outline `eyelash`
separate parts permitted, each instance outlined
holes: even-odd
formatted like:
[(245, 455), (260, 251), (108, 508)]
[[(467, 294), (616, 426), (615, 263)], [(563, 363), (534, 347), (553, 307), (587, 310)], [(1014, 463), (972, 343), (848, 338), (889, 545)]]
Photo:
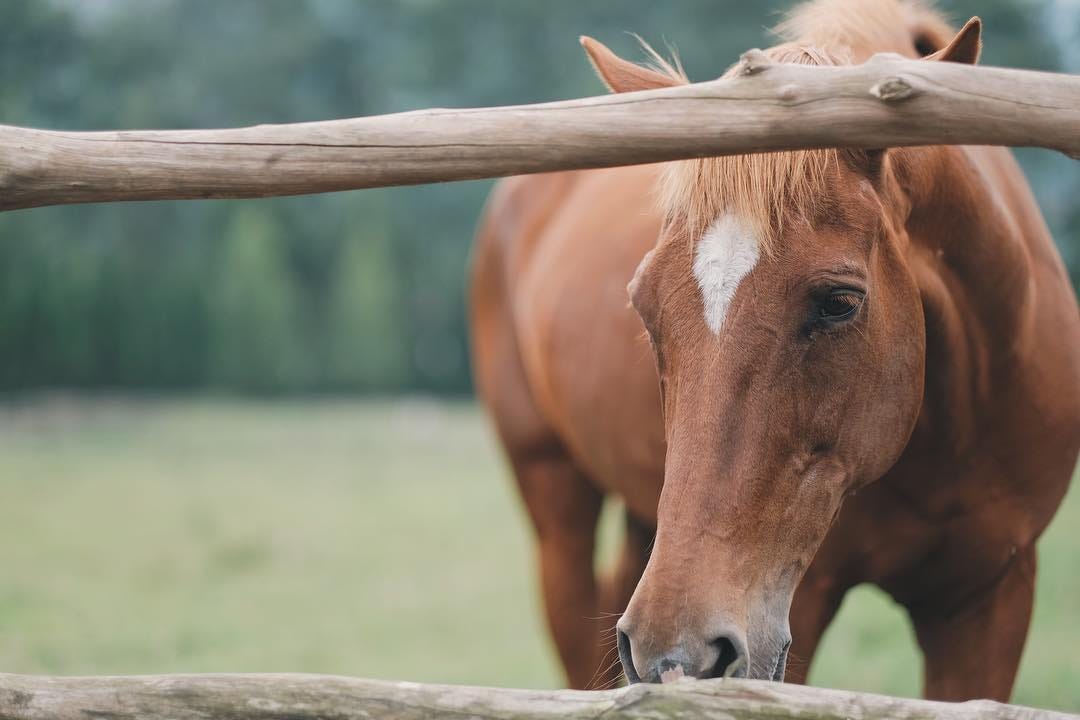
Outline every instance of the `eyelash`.
[(865, 297), (862, 292), (852, 288), (833, 288), (817, 300), (815, 312), (814, 323), (819, 326), (830, 326), (839, 325), (853, 318), (864, 302)]

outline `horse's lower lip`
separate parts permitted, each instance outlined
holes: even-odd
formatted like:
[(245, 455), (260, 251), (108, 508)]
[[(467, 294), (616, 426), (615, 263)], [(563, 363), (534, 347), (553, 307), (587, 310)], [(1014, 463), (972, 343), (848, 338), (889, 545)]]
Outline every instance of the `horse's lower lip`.
[(660, 673), (660, 680), (662, 684), (665, 684), (681, 680), (687, 677), (681, 665), (677, 665), (673, 668)]

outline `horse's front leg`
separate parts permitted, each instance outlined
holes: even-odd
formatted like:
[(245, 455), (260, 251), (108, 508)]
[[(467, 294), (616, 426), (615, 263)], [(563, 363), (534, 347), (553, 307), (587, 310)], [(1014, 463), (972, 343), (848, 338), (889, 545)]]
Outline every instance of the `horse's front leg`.
[[(547, 452), (511, 457), (522, 495), (536, 531), (541, 589), (549, 627), (571, 688), (584, 689), (601, 684), (618, 666), (612, 633), (605, 633), (604, 628), (614, 624), (614, 619), (601, 617), (598, 608), (598, 589), (594, 566), (595, 536), (603, 496), (574, 465), (562, 448), (551, 447)], [(602, 639), (607, 634), (612, 635), (612, 641), (605, 646)]]
[(1033, 603), (1036, 568), (1036, 552), (1033, 546), (1018, 550), (1000, 577), (988, 588), (975, 593), (953, 612), (944, 615), (927, 609), (911, 614), (917, 637), (925, 658), (924, 693), (928, 699), (954, 701), (986, 698), (1004, 702), (1009, 701), (1029, 627)]

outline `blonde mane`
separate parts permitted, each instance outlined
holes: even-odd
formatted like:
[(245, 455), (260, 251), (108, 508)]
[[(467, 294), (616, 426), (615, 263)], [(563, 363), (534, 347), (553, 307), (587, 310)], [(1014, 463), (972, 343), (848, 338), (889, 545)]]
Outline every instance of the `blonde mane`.
[[(731, 211), (757, 226), (763, 252), (768, 252), (789, 216), (814, 218), (822, 201), (828, 197), (828, 179), (840, 160), (840, 150), (828, 149), (714, 157), (669, 163), (659, 187), (660, 206), (667, 216), (685, 218), (688, 237), (697, 239), (718, 216)], [(943, 47), (953, 35), (945, 20), (924, 5), (899, 0), (811, 0), (794, 8), (774, 30), (783, 43), (764, 51), (773, 62), (813, 65), (837, 65), (861, 62), (876, 52), (887, 51), (913, 56)], [(659, 55), (649, 48), (650, 58), (671, 77), (687, 82), (679, 67), (655, 62)]]

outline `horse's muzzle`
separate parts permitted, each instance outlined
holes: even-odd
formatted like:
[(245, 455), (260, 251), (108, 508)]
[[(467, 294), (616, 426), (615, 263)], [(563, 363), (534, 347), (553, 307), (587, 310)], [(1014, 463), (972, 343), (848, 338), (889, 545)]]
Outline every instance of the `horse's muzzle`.
[[(747, 677), (749, 669), (746, 643), (741, 634), (733, 631), (725, 632), (706, 643), (679, 646), (654, 656), (639, 652), (636, 662), (631, 636), (621, 628), (617, 630), (619, 656), (629, 683), (660, 683), (684, 677), (698, 678)], [(782, 678), (782, 663), (780, 673)]]

